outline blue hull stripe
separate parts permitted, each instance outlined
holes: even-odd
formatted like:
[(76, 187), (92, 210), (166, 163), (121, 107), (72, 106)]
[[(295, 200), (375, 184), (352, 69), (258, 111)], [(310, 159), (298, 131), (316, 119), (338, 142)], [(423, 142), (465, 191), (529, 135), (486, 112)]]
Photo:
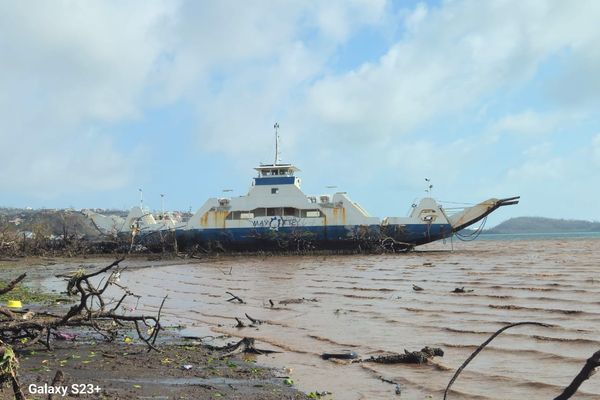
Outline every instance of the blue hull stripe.
[(337, 249), (358, 247), (361, 242), (376, 242), (388, 237), (400, 242), (418, 245), (446, 238), (451, 236), (452, 230), (450, 224), (409, 224), (407, 225), (394, 225), (382, 226), (378, 225), (364, 226), (323, 226), (301, 227), (282, 227), (277, 230), (266, 228), (195, 229), (176, 231), (178, 244), (183, 248), (195, 245), (205, 245), (211, 242), (218, 242), (226, 248), (250, 248), (254, 250), (269, 249), (275, 244), (281, 245), (282, 240), (290, 242), (309, 242), (315, 247)]

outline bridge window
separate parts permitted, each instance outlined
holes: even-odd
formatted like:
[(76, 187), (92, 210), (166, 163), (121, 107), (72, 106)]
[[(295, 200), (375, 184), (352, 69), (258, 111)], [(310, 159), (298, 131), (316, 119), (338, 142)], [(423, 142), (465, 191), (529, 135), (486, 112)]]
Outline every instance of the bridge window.
[(292, 216), (299, 217), (300, 215), (300, 210), (290, 207), (285, 207), (283, 210), (283, 215), (286, 216)]
[(282, 214), (282, 208), (266, 208), (267, 216), (281, 216)]
[(266, 208), (257, 208), (251, 211), (253, 212), (255, 217), (261, 217), (266, 216)]
[(301, 217), (306, 218), (318, 218), (322, 216), (321, 211), (319, 210), (301, 210)]
[(308, 218), (318, 218), (324, 216), (320, 210), (303, 210), (292, 207), (275, 207), (273, 208), (258, 208), (248, 211), (232, 211), (227, 215), (226, 220), (242, 220), (268, 216), (282, 216)]

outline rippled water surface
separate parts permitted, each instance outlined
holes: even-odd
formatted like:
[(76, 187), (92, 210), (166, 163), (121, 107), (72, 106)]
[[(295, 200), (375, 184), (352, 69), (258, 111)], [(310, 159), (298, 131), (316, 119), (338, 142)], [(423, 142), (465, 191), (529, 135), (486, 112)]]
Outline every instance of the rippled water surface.
[[(188, 332), (222, 334), (254, 337), (259, 341), (257, 346), (279, 350), (283, 353), (258, 358), (264, 364), (293, 369), (292, 376), (297, 386), (304, 391), (325, 390), (333, 392), (336, 399), (396, 399), (393, 385), (383, 382), (380, 377), (402, 383), (404, 399), (440, 398), (455, 369), (493, 332), (510, 322), (535, 321), (553, 324), (551, 328), (524, 326), (511, 329), (497, 338), (468, 366), (454, 385), (452, 399), (552, 399), (575, 377), (589, 356), (600, 348), (600, 239), (484, 241), (455, 244), (452, 252), (448, 244), (433, 244), (407, 254), (356, 256), (260, 257), (236, 258), (186, 264), (154, 266), (122, 274), (122, 279), (132, 290), (145, 296), (143, 307), (154, 309), (166, 293), (169, 297), (164, 311), (171, 321), (189, 326)], [(371, 363), (349, 364), (321, 360), (320, 353), (348, 349), (366, 357), (384, 351), (420, 350), (425, 345), (444, 348), (445, 356), (428, 365), (384, 365)], [(600, 399), (600, 377), (594, 376), (580, 388), (576, 399)], [(244, 318), (244, 313), (268, 322), (256, 328), (236, 329), (234, 317)], [(228, 302), (227, 290), (243, 298), (247, 304)], [(315, 299), (301, 303), (279, 304), (283, 299)], [(462, 294), (450, 293), (455, 287), (464, 287), (474, 292)], [(412, 291), (413, 284), (423, 287), (421, 292)]]

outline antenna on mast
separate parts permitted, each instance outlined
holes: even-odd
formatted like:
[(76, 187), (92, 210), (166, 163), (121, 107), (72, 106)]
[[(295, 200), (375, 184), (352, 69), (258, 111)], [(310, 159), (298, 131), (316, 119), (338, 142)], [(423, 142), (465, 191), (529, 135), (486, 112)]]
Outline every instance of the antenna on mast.
[(275, 134), (275, 158), (274, 165), (275, 165), (279, 164), (280, 160), (279, 147), (279, 137), (278, 133), (279, 125), (277, 122), (274, 124)]
[(430, 197), (433, 186), (430, 182), (432, 181), (428, 178), (425, 178), (426, 183), (427, 181), (425, 192), (427, 192)]

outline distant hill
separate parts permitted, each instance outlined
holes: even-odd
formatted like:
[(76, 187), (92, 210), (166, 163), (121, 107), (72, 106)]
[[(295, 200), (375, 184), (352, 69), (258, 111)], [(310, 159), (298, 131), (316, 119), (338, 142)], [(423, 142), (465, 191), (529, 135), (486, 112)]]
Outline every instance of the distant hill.
[(600, 232), (600, 222), (594, 222), (582, 220), (578, 220), (556, 219), (540, 217), (519, 217), (506, 220), (495, 227), (484, 231), (483, 233), (507, 234), (524, 233), (550, 233), (573, 232)]

